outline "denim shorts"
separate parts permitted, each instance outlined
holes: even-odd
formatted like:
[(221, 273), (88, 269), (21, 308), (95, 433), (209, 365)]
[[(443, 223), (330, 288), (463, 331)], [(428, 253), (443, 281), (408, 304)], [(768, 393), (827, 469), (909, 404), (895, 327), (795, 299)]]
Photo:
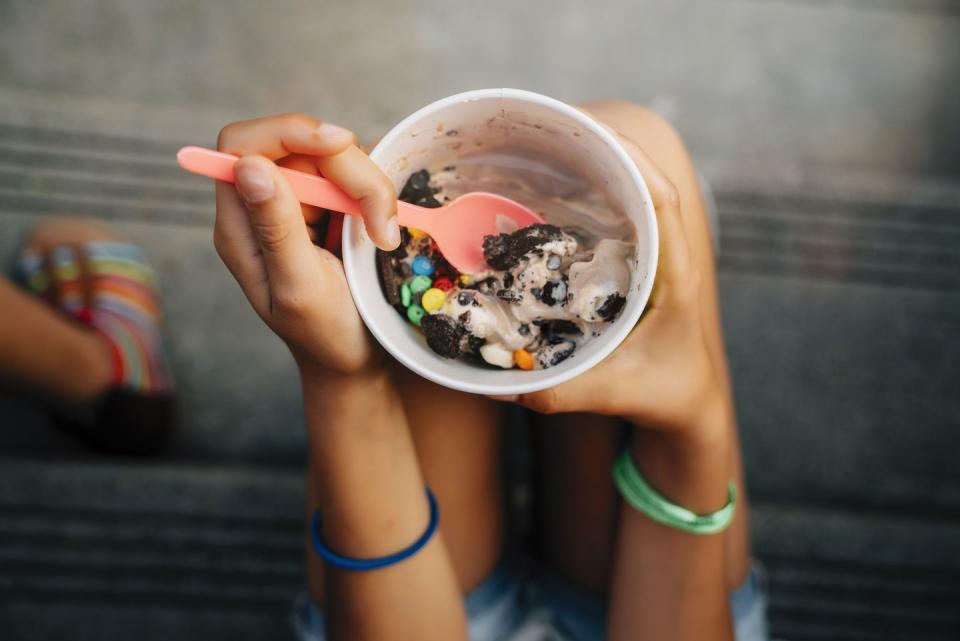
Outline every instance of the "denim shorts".
[[(504, 564), (464, 598), (471, 641), (600, 641), (604, 639), (606, 603), (600, 596), (585, 592), (556, 576), (526, 577)], [(746, 582), (731, 594), (731, 609), (736, 641), (768, 641), (765, 583), (761, 567), (755, 563)], [(322, 641), (326, 640), (322, 611), (302, 593), (294, 604), (293, 623), (301, 641)]]

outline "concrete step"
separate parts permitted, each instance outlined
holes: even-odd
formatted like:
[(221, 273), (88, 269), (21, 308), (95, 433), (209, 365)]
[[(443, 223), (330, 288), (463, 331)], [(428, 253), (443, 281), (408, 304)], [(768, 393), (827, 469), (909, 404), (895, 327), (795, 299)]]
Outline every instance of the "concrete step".
[[(27, 463), (3, 459), (0, 471), (0, 618), (6, 641), (69, 638), (107, 641), (132, 638), (201, 640), (288, 639), (287, 616), (291, 600), (302, 584), (302, 482), (297, 472), (241, 468), (218, 468), (163, 464), (135, 465), (104, 461), (80, 463)], [(757, 555), (768, 568), (773, 634), (794, 640), (947, 641), (960, 629), (960, 526), (955, 519), (836, 507), (759, 501), (755, 507), (753, 526)]]
[(128, 465), (113, 463), (17, 463), (4, 460), (0, 478), (0, 615), (5, 639), (180, 639), (292, 639), (287, 617), (292, 597), (302, 585), (302, 487), (300, 475), (288, 471)]
[(374, 137), (426, 102), (463, 90), (487, 86), (514, 86), (536, 90), (571, 101), (610, 96), (653, 104), (677, 123), (699, 157), (758, 167), (784, 177), (818, 166), (839, 170), (861, 166), (910, 173), (957, 175), (960, 139), (960, 39), (955, 38), (960, 17), (952, 0), (787, 0), (779, 2), (691, 0), (610, 0), (592, 6), (575, 0), (491, 1), (465, 6), (444, 1), (348, 3), (291, 2), (280, 11), (216, 0), (198, 6), (185, 0), (165, 3), (95, 1), (69, 6), (50, 0), (11, 4), (0, 27), (0, 116), (11, 113), (19, 123), (131, 133), (161, 139), (177, 134), (198, 142), (210, 141), (228, 119), (295, 110), (312, 112), (356, 128), (364, 137)]

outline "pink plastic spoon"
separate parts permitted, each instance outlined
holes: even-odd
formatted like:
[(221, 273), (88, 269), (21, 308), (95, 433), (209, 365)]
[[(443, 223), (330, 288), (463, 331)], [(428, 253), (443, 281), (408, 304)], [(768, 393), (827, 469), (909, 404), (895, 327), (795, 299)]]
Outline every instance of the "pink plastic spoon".
[[(445, 258), (462, 273), (476, 273), (487, 268), (482, 251), (482, 237), (510, 231), (545, 221), (534, 212), (514, 201), (492, 193), (474, 192), (463, 195), (440, 208), (431, 209), (398, 201), (398, 217), (400, 225), (419, 229), (425, 232), (435, 240)], [(359, 204), (331, 182), (321, 177), (285, 168), (281, 168), (298, 199), (303, 203), (357, 216), (361, 215)], [(189, 172), (230, 183), (234, 182), (234, 165), (239, 158), (233, 155), (193, 146), (181, 148), (177, 155), (178, 164)]]

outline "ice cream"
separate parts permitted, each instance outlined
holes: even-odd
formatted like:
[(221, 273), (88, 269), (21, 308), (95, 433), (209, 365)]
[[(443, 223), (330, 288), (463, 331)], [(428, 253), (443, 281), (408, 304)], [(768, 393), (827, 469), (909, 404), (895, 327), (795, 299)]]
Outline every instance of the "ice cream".
[(504, 156), (414, 172), (400, 193), (401, 200), (431, 208), (468, 191), (493, 191), (516, 199), (540, 212), (548, 224), (535, 225), (484, 239), (483, 252), (490, 270), (474, 274), (459, 274), (444, 258), (433, 241), (420, 230), (402, 229), (402, 242), (398, 250), (376, 254), (385, 298), (407, 319), (420, 327), (431, 350), (446, 358), (469, 357), (493, 367), (539, 369), (551, 367), (575, 355), (578, 348), (604, 331), (616, 318), (626, 301), (634, 252), (633, 233), (598, 194), (574, 177), (545, 165), (504, 166)]

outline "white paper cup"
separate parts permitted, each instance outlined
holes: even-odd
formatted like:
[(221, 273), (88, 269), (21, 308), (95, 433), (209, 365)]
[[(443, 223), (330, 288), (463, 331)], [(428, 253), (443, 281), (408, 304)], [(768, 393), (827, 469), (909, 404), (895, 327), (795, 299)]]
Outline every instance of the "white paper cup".
[(640, 318), (652, 288), (658, 258), (658, 236), (655, 214), (644, 179), (618, 141), (602, 127), (573, 107), (543, 95), (515, 89), (484, 89), (457, 94), (433, 103), (412, 114), (387, 133), (370, 155), (399, 189), (413, 172), (431, 165), (507, 145), (551, 157), (585, 174), (632, 221), (636, 230), (636, 255), (626, 304), (617, 319), (599, 336), (579, 347), (570, 358), (551, 368), (531, 371), (488, 369), (461, 359), (445, 359), (430, 350), (421, 332), (387, 303), (378, 280), (374, 246), (359, 219), (347, 215), (343, 230), (343, 259), (347, 280), (358, 310), (371, 333), (390, 354), (408, 368), (427, 379), (450, 388), (480, 394), (505, 395), (526, 393), (551, 387), (571, 379), (597, 364), (620, 344)]

